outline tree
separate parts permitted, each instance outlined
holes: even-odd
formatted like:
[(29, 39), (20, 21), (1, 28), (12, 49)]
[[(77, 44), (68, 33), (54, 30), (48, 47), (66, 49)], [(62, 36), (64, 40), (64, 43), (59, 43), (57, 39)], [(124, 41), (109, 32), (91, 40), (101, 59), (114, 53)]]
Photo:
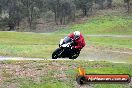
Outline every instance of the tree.
[(112, 1), (114, 0), (107, 0), (107, 7), (110, 8), (112, 7)]
[(14, 30), (15, 30), (16, 22), (16, 17), (17, 11), (16, 10), (17, 6), (16, 8), (16, 2), (17, 4), (16, 0), (9, 0), (8, 3), (9, 17), (8, 25), (9, 27), (9, 31)]
[(60, 21), (61, 24), (65, 24), (67, 20), (68, 21), (74, 21), (75, 17), (75, 12), (76, 8), (74, 3), (68, 0), (63, 0), (62, 2), (61, 0), (60, 12), (57, 13), (59, 13)]
[(130, 0), (124, 0), (124, 3), (128, 4), (127, 5), (127, 11), (129, 14), (130, 10)]
[(104, 4), (105, 0), (95, 0), (95, 3), (99, 5), (99, 9), (104, 9)]
[(67, 19), (67, 21), (71, 19), (72, 19), (72, 22), (74, 20), (75, 16), (75, 12), (76, 8), (74, 4), (71, 0), (47, 0), (47, 4), (46, 4), (49, 9), (50, 10), (54, 13), (55, 17), (55, 21), (57, 25), (60, 24), (65, 24)]
[(83, 13), (83, 16), (87, 16), (89, 15), (87, 14), (92, 12), (93, 0), (76, 0), (73, 2), (75, 2), (77, 9), (81, 9)]
[(24, 15), (27, 19), (28, 24), (29, 22), (29, 26), (30, 30), (34, 29), (34, 28), (36, 25), (36, 19), (38, 19), (39, 18), (42, 11), (44, 10), (42, 9), (43, 7), (44, 2), (43, 4), (44, 0), (22, 0), (22, 2), (24, 6), (23, 11), (24, 9), (24, 13), (22, 13), (26, 15)]
[(60, 0), (46, 0), (46, 5), (48, 8), (50, 10), (54, 13), (55, 17), (54, 16), (56, 24), (58, 24), (57, 21), (58, 15), (60, 4)]

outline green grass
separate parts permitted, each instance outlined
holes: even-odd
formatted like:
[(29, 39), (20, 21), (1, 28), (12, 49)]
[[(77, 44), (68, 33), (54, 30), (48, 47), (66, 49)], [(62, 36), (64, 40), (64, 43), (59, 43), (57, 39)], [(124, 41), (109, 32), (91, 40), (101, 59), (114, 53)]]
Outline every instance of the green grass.
[[(35, 79), (40, 78), (41, 81), (39, 82), (37, 82), (33, 79), (29, 77), (19, 77), (14, 79), (12, 75), (9, 82), (9, 78), (6, 82), (6, 79), (5, 82), (16, 83), (21, 86), (19, 87), (22, 88), (76, 88), (75, 80), (78, 73), (77, 67), (81, 66), (85, 69), (87, 74), (130, 74), (128, 75), (132, 76), (132, 64), (112, 63), (101, 61), (103, 62), (99, 61), (100, 62), (95, 61), (89, 62), (91, 61), (86, 61), (80, 60), (82, 61), (34, 61), (36, 62), (32, 61), (16, 61), (16, 63), (13, 61), (3, 61), (2, 64), (8, 65), (12, 65), (13, 68), (15, 64), (17, 66), (19, 65), (23, 68), (23, 66), (28, 66), (29, 67), (22, 70), (27, 71), (29, 70), (25, 70), (30, 68), (35, 69), (39, 67), (41, 68), (41, 69), (40, 72), (42, 74), (36, 74), (38, 75), (34, 77), (37, 78)], [(131, 85), (127, 84), (93, 84), (94, 88), (127, 88), (125, 87), (130, 88)], [(54, 75), (56, 74), (64, 74), (66, 75), (66, 79), (65, 77), (63, 78), (55, 77)], [(59, 70), (62, 68), (66, 68), (67, 66), (67, 69), (65, 69)], [(46, 70), (46, 75), (44, 72), (44, 70)], [(9, 69), (10, 71), (10, 69), (5, 67), (6, 69), (4, 70)], [(39, 65), (41, 64), (41, 67)], [(19, 64), (23, 64), (21, 65)], [(3, 69), (2, 67), (1, 69)], [(43, 73), (44, 75), (42, 75)], [(52, 67), (54, 68), (51, 68)]]
[(55, 49), (58, 47), (55, 45), (0, 45), (0, 51), (1, 49), (0, 53), (1, 55), (6, 56), (12, 56), (23, 57), (27, 57), (42, 58), (49, 58), (47, 57), (51, 56), (51, 54), (54, 50)]
[(129, 66), (132, 66), (131, 64), (119, 64), (121, 63), (117, 64), (118, 63), (114, 64), (107, 64), (109, 63), (99, 64), (97, 63), (95, 66), (91, 67), (87, 67), (86, 69), (86, 73), (87, 73), (91, 74), (89, 73), (93, 74), (91, 73), (98, 74), (109, 74), (107, 73), (112, 74), (116, 74), (114, 73), (119, 74), (130, 74), (132, 77), (132, 71), (129, 70), (132, 70), (132, 68)]
[(0, 55), (7, 56), (13, 56), (30, 57), (39, 57), (48, 58), (46, 57), (51, 56), (52, 51), (58, 47), (58, 44), (61, 38), (63, 38), (63, 36), (59, 35), (46, 34), (42, 34), (28, 33), (11, 32), (0, 32)]
[(55, 41), (59, 38), (61, 38), (61, 36), (59, 35), (48, 34), (44, 34), (30, 33), (15, 32), (0, 32), (0, 43), (6, 45), (6, 44), (9, 45), (9, 44), (12, 45), (36, 45), (40, 44), (43, 45), (53, 45), (58, 44), (58, 41)]
[(84, 34), (120, 34), (131, 35), (132, 33), (132, 20), (130, 16), (125, 16), (127, 17), (123, 16), (98, 16), (100, 17), (93, 18), (88, 20), (87, 22), (79, 24), (75, 24), (68, 28), (64, 29), (62, 29), (56, 32), (57, 33), (67, 33), (72, 32), (78, 30), (82, 32)]
[[(22, 57), (26, 57), (43, 58), (50, 58), (52, 53), (58, 46), (58, 44), (61, 38), (65, 37), (65, 35), (56, 34), (56, 35), (53, 33), (45, 34), (29, 33), (12, 32), (0, 32), (0, 55), (3, 56), (11, 56)], [(89, 37), (85, 36), (85, 39), (88, 46), (94, 45), (98, 45), (112, 47), (117, 48), (132, 48), (132, 42), (131, 38), (118, 38), (102, 37), (93, 37), (87, 38)]]
[(20, 88), (73, 88), (71, 87), (63, 82), (64, 83), (60, 82), (49, 83), (51, 82), (48, 83), (48, 82), (40, 84), (37, 84), (33, 83), (35, 84), (31, 83), (28, 85), (24, 85)]
[(105, 46), (117, 48), (132, 48), (132, 42), (131, 38), (119, 38), (101, 37), (90, 37), (90, 39), (85, 35), (90, 34), (119, 34), (132, 35), (132, 20), (130, 16), (122, 17), (124, 16), (102, 16), (98, 17), (91, 19), (84, 23), (72, 25), (72, 26), (66, 29), (62, 29), (58, 31), (51, 33), (44, 34), (30, 33), (11, 32), (0, 32), (0, 55), (3, 56), (10, 56), (25, 57), (44, 58), (50, 58), (52, 53), (58, 46), (58, 44), (61, 38), (67, 36), (62, 34), (68, 34), (76, 30), (80, 30), (85, 36), (85, 39), (88, 46), (93, 45)]
[[(83, 68), (85, 68), (87, 74), (130, 74), (128, 75), (132, 76), (132, 64), (126, 64), (116, 63), (102, 62), (95, 62), (97, 61), (92, 62), (80, 61), (81, 62), (77, 62), (75, 63), (79, 66), (83, 66)], [(126, 84), (93, 84), (94, 88), (132, 88)], [(75, 74), (74, 75), (78, 72), (74, 72), (78, 69), (75, 70), (71, 69), (69, 70), (65, 73), (69, 73), (67, 74), (72, 76), (69, 77), (72, 77), (74, 80), (74, 76), (71, 75)]]
[(90, 37), (89, 41), (87, 41), (87, 44), (90, 45), (97, 45), (110, 47), (117, 48), (132, 48), (132, 39), (130, 38), (119, 38), (105, 37)]

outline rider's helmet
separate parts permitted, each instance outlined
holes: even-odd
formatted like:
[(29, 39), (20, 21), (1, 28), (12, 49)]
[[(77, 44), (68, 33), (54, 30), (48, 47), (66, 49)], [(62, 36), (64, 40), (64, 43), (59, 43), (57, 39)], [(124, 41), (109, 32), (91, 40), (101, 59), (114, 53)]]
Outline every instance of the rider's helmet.
[(80, 38), (80, 32), (79, 31), (75, 31), (74, 34), (74, 40), (76, 40)]

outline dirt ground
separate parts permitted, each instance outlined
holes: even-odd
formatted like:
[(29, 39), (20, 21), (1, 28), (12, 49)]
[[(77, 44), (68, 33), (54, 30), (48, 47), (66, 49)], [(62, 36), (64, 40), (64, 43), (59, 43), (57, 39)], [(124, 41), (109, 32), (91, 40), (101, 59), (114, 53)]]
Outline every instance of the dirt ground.
[[(74, 63), (71, 61), (67, 62), (51, 61), (5, 61), (7, 62), (1, 61), (0, 64), (0, 88), (20, 88), (21, 84), (27, 81), (31, 81), (35, 83), (40, 83), (44, 81), (44, 80), (42, 80), (44, 75), (44, 77), (48, 77), (49, 77), (53, 79), (62, 80), (60, 81), (68, 82), (70, 81), (72, 77), (70, 77), (72, 74), (72, 76), (76, 77), (74, 76), (76, 75), (71, 73), (71, 74), (70, 76), (65, 73), (69, 70), (74, 69), (74, 70), (77, 69), (79, 64), (78, 63)], [(81, 86), (76, 83), (76, 81), (71, 81), (74, 87), (75, 88), (94, 88), (94, 84), (84, 85)], [(126, 88), (130, 88), (130, 86), (132, 86), (132, 82), (124, 86), (129, 86)], [(51, 80), (46, 78), (45, 78), (45, 82), (48, 81), (48, 82), (53, 80)], [(23, 78), (27, 78), (23, 80), (20, 79)], [(102, 65), (98, 66), (101, 67), (101, 66)], [(103, 67), (105, 67), (104, 65)]]
[(98, 46), (86, 46), (86, 48), (85, 46), (83, 50), (82, 50), (80, 55), (77, 59), (87, 60), (92, 61), (109, 61), (114, 63), (118, 62), (116, 63), (120, 62), (125, 63), (132, 62), (132, 49), (126, 49), (114, 48), (104, 47), (100, 46), (102, 47)]
[[(49, 71), (53, 71), (51, 73), (53, 78), (56, 78), (62, 80), (69, 80), (69, 76), (68, 78), (66, 74), (65, 75), (65, 71), (66, 71), (70, 69), (76, 69), (78, 65), (79, 64), (73, 63), (70, 65), (66, 63), (60, 63), (56, 62), (59, 60), (63, 60), (62, 58), (55, 61), (50, 60), (46, 62), (36, 62), (36, 60), (44, 60), (40, 58), (33, 58), (34, 61), (7, 61), (6, 63), (3, 61), (0, 61), (0, 88), (19, 88), (20, 85), (21, 87), (20, 81), (16, 80), (16, 78), (25, 78), (25, 77), (32, 80), (36, 83), (40, 83), (42, 81), (41, 76), (46, 75), (48, 76), (49, 72)], [(115, 63), (132, 63), (132, 50), (130, 49), (120, 49), (116, 48), (116, 49), (106, 47), (94, 46), (86, 46), (81, 52), (80, 56), (75, 60), (79, 60), (94, 61), (109, 61)], [(92, 84), (88, 85), (85, 85), (81, 86), (76, 83), (76, 81), (73, 82), (75, 82), (74, 85), (75, 88), (94, 88)], [(1, 60), (7, 59), (5, 60), (10, 60), (15, 57), (1, 57), (0, 56)], [(18, 60), (32, 60), (32, 58), (18, 58)], [(70, 60), (66, 58), (65, 60)], [(16, 60), (17, 60), (17, 58), (13, 59)], [(132, 83), (128, 84), (131, 85), (132, 85)], [(71, 59), (71, 61), (70, 64), (72, 61)]]

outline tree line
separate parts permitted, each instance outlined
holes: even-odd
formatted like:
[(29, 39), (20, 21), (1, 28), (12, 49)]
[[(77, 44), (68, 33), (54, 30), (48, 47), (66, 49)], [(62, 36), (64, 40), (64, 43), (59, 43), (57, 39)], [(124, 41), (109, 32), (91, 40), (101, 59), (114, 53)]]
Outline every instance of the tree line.
[[(31, 30), (34, 29), (36, 22), (37, 19), (41, 18), (42, 14), (47, 13), (45, 12), (51, 11), (54, 15), (54, 22), (58, 25), (66, 24), (75, 20), (76, 16), (76, 12), (77, 10), (81, 10), (83, 16), (90, 16), (92, 14), (93, 8), (94, 5), (98, 5), (98, 9), (104, 9), (104, 3), (107, 8), (111, 8), (112, 6), (112, 1), (114, 0), (0, 0), (0, 26), (7, 26), (9, 27), (8, 31), (15, 30), (17, 26), (18, 27), (19, 27), (21, 22), (25, 19), (29, 26), (29, 27)], [(129, 12), (130, 8), (130, 0), (124, 0), (124, 3), (127, 3), (128, 9)]]

